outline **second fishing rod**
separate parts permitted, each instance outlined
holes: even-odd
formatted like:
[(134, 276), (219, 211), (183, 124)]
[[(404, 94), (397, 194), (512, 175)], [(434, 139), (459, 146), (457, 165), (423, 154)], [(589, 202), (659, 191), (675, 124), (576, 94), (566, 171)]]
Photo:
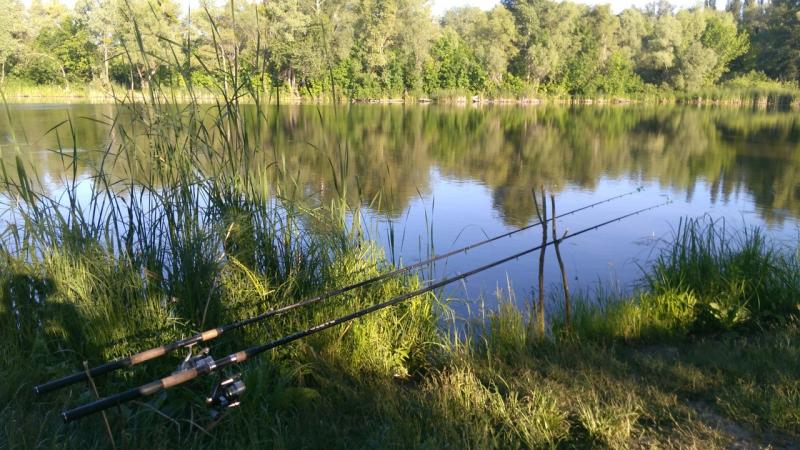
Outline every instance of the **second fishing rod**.
[[(263, 344), (257, 345), (215, 360), (211, 358), (202, 363), (132, 389), (108, 396), (61, 413), (62, 419), (67, 423), (135, 399), (153, 395), (161, 391), (181, 385), (200, 377), (220, 372), (227, 367), (239, 364), (265, 352), (330, 328), (353, 320), (435, 290), (500, 265), (532, 253), (545, 247), (554, 244), (557, 240), (551, 240), (543, 245), (538, 245), (454, 276), (442, 279), (415, 290), (340, 317), (329, 320), (306, 329)], [(626, 214), (591, 226), (557, 239), (558, 242), (570, 239), (636, 215), (670, 204), (671, 200)]]
[[(410, 265), (391, 270), (381, 274), (307, 299), (234, 322), (201, 332), (189, 337), (143, 351), (127, 357), (116, 359), (83, 371), (37, 385), (33, 388), (36, 394), (44, 394), (82, 381), (127, 367), (131, 367), (163, 356), (173, 351), (213, 340), (226, 333), (266, 319), (284, 314), (298, 308), (311, 305), (342, 294), (400, 275), (431, 264), (435, 262), (511, 236), (541, 225), (541, 222), (537, 222), (430, 258)], [(632, 191), (617, 195), (567, 212), (550, 219), (546, 222), (572, 215), (591, 208), (641, 192), (641, 187)]]

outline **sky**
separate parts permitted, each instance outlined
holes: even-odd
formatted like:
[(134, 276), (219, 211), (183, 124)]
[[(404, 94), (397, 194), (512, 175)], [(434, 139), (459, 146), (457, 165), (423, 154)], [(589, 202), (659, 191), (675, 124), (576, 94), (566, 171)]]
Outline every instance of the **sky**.
[[(447, 10), (454, 7), (467, 6), (475, 6), (487, 10), (498, 4), (500, 0), (430, 0), (433, 14), (440, 17)], [(610, 4), (614, 13), (617, 13), (631, 6), (643, 7), (647, 4), (652, 2), (652, 0), (570, 0), (577, 3), (581, 3), (591, 5)], [(670, 0), (670, 3), (677, 7), (684, 8), (695, 6), (702, 2), (699, 0)], [(177, 1), (187, 7), (197, 5), (197, 0), (179, 0)], [(71, 7), (75, 0), (59, 0), (63, 3)], [(23, 0), (26, 5), (30, 4), (30, 0)]]
[[(432, 0), (432, 10), (435, 15), (439, 16), (445, 11), (453, 7), (468, 6), (476, 6), (487, 10), (499, 3), (499, 0)], [(576, 3), (591, 5), (610, 4), (614, 13), (618, 13), (627, 8), (632, 6), (643, 7), (654, 0), (570, 0)], [(693, 7), (703, 2), (696, 0), (670, 0), (670, 3), (676, 7), (683, 8)]]

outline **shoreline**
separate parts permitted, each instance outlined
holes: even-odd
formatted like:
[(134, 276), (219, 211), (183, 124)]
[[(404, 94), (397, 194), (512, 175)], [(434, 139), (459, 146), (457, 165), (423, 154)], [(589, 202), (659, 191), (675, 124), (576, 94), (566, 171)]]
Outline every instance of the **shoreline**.
[[(333, 197), (318, 208), (283, 207), (264, 194), (268, 174), (258, 159), (241, 157), (262, 148), (260, 135), (249, 134), (240, 102), (228, 99), (226, 120), (208, 120), (201, 114), (174, 114), (185, 108), (176, 92), (161, 91), (153, 105), (147, 95), (123, 97), (135, 112), (153, 108), (154, 114), (118, 114), (136, 133), (108, 132), (113, 139), (147, 138), (147, 149), (132, 140), (118, 152), (106, 145), (102, 161), (121, 161), (137, 192), (157, 194), (116, 206), (103, 195), (93, 195), (66, 214), (36, 175), (39, 160), (17, 163), (17, 171), (0, 173), (22, 223), (0, 234), (0, 349), (5, 357), (0, 369), (0, 448), (107, 448), (116, 435), (128, 449), (232, 447), (340, 448), (496, 448), (759, 447), (796, 443), (800, 434), (800, 257), (795, 248), (771, 243), (764, 233), (729, 234), (723, 223), (710, 219), (684, 220), (644, 270), (641, 290), (625, 296), (602, 290), (550, 299), (561, 309), (534, 323), (534, 293), (517, 303), (497, 290), (497, 308), (474, 307), (479, 320), (468, 321), (451, 308), (460, 298), (429, 293), (386, 303), (430, 285), (421, 272), (364, 284), (392, 270), (377, 242), (348, 223), (347, 188), (361, 173), (326, 159), (339, 181)], [(202, 405), (212, 379), (107, 410), (106, 421), (97, 417), (66, 426), (58, 413), (96, 398), (80, 384), (42, 397), (34, 396), (33, 384), (73, 373), (82, 364), (111, 360), (191, 336), (199, 331), (255, 316), (341, 286), (358, 286), (356, 291), (233, 334), (209, 347), (219, 356), (289, 336), (305, 337), (245, 362), (241, 378), (248, 386), (239, 409), (212, 415)], [(177, 353), (99, 380), (103, 396), (126, 391), (173, 372), (184, 356)], [(395, 305), (311, 336), (296, 334), (381, 304)], [(110, 169), (92, 178), (92, 193), (120, 188)], [(301, 186), (291, 170), (276, 170), (275, 186)], [(77, 199), (82, 186), (71, 182), (62, 198)], [(76, 160), (64, 154), (59, 161), (64, 170), (77, 170)], [(394, 188), (385, 177), (380, 189)], [(189, 109), (200, 102), (187, 96)]]
[[(766, 96), (744, 97), (721, 99), (688, 95), (684, 97), (672, 96), (638, 98), (620, 97), (600, 97), (594, 98), (572, 97), (491, 97), (473, 96), (469, 99), (465, 96), (441, 99), (426, 97), (351, 99), (336, 104), (415, 105), (441, 105), (462, 107), (473, 106), (532, 106), (547, 105), (580, 106), (594, 105), (599, 106), (660, 105), (768, 109), (794, 111), (800, 109), (800, 97), (787, 99), (783, 97), (774, 98), (771, 94)], [(94, 92), (86, 94), (80, 93), (66, 93), (62, 95), (17, 94), (4, 96), (7, 104), (115, 104), (121, 102), (130, 102), (133, 98), (138, 102), (144, 102), (142, 91), (135, 91), (134, 95), (116, 96)], [(279, 103), (270, 96), (267, 103), (271, 105), (328, 105), (335, 104), (328, 98), (317, 98), (301, 97), (281, 98)], [(211, 95), (188, 96), (186, 91), (175, 92), (163, 91), (173, 99), (180, 101), (203, 103), (214, 103), (222, 97)], [(241, 103), (248, 104), (256, 103), (245, 97)]]

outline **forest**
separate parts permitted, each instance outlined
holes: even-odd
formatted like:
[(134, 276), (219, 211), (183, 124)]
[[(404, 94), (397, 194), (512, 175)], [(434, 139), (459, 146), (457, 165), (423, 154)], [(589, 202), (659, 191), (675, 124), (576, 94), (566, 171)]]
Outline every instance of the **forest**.
[(730, 0), (722, 11), (713, 0), (691, 9), (677, 9), (664, 0), (613, 14), (609, 6), (590, 6), (546, 0), (506, 0), (487, 12), (473, 7), (454, 8), (435, 18), (426, 0), (300, 0), (204, 2), (190, 11), (174, 0), (78, 0), (72, 10), (57, 1), (33, 0), (27, 8), (20, 0), (0, 0), (0, 80), (34, 86), (81, 86), (146, 88), (148, 84), (210, 86), (231, 73), (264, 92), (274, 90), (293, 96), (368, 99), (438, 96), (456, 93), (493, 97), (560, 96), (632, 96), (666, 92), (692, 92), (722, 83), (742, 87), (765, 85), (795, 87), (800, 75), (800, 0)]

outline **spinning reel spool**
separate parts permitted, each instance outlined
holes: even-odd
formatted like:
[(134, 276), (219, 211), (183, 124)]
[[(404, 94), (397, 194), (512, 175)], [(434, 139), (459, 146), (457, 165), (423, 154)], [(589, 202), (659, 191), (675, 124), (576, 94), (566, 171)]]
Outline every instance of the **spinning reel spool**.
[[(211, 415), (212, 419), (217, 419), (225, 410), (236, 407), (240, 405), (240, 397), (244, 392), (246, 388), (245, 384), (241, 378), (241, 372), (234, 375), (220, 379), (214, 386), (209, 396), (205, 398), (205, 403), (211, 410)], [(178, 372), (189, 369), (204, 369), (211, 371), (215, 368), (214, 359), (209, 352), (209, 348), (204, 348), (196, 355), (192, 354), (190, 347), (190, 353), (182, 362), (178, 368)]]
[(216, 384), (212, 391), (210, 396), (206, 398), (206, 405), (211, 408), (211, 415), (213, 419), (218, 418), (225, 410), (236, 407), (240, 405), (240, 397), (244, 392), (246, 388), (239, 372), (232, 376), (221, 380)]
[(207, 347), (201, 349), (198, 354), (194, 355), (192, 352), (192, 348), (190, 345), (189, 349), (189, 353), (184, 360), (183, 360), (174, 373), (195, 368), (199, 369), (205, 366), (212, 369), (214, 365), (214, 359), (210, 354), (209, 348)]

